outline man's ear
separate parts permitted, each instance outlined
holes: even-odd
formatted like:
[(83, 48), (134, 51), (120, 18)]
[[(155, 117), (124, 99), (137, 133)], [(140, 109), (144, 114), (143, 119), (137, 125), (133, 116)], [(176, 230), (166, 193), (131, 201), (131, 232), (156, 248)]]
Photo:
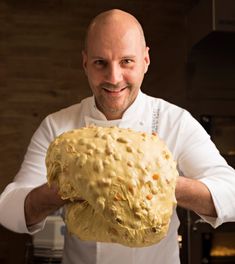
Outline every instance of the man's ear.
[(83, 68), (86, 74), (87, 74), (87, 54), (85, 50), (83, 50), (82, 53), (82, 62)]
[(144, 59), (145, 63), (145, 74), (147, 72), (148, 68), (148, 67), (150, 64), (149, 48), (150, 47), (146, 47), (145, 50), (145, 55)]

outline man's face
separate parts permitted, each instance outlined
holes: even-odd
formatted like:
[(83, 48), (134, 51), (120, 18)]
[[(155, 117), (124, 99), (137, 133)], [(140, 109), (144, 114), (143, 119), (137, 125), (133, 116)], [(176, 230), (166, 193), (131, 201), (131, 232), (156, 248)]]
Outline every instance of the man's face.
[(119, 29), (117, 26), (116, 29), (109, 33), (110, 29), (99, 30), (94, 32), (88, 37), (87, 48), (86, 52), (83, 52), (83, 65), (88, 78), (89, 84), (95, 97), (96, 103), (99, 110), (104, 113), (107, 119), (117, 119), (121, 118), (125, 110), (132, 104), (136, 97), (140, 88), (144, 75), (147, 70), (149, 63), (149, 59), (148, 48), (144, 46), (139, 32), (136, 28), (127, 30)]

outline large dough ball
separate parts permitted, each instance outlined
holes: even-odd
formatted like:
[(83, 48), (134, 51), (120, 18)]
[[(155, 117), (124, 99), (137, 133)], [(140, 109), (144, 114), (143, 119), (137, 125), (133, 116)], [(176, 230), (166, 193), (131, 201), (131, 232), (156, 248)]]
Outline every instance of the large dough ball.
[[(166, 236), (171, 218), (173, 207), (175, 203), (175, 186), (178, 173), (171, 154), (164, 143), (156, 134), (149, 135), (145, 133), (136, 132), (130, 129), (125, 129), (114, 127), (105, 128), (99, 127), (85, 127), (85, 128), (69, 131), (56, 138), (49, 147), (46, 159), (48, 174), (48, 184), (56, 183), (59, 189), (59, 193), (63, 199), (70, 199), (71, 203), (66, 206), (66, 221), (69, 231), (83, 240), (120, 243), (127, 246), (134, 247), (148, 246), (158, 242)], [(84, 202), (75, 201), (80, 197), (84, 198)]]

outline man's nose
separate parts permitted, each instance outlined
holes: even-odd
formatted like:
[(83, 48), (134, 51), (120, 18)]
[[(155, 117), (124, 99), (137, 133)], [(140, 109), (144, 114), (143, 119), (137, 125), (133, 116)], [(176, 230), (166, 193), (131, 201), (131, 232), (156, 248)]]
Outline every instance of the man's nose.
[(115, 85), (116, 84), (120, 82), (121, 80), (122, 82), (122, 69), (120, 65), (118, 64), (113, 64), (108, 67), (106, 77), (106, 81), (110, 83)]

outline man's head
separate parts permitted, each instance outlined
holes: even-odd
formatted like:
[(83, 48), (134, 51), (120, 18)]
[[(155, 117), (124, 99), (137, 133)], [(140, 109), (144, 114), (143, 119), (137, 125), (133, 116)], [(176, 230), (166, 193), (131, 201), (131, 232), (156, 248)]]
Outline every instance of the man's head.
[(90, 86), (95, 97), (98, 109), (104, 113), (107, 119), (117, 119), (121, 118), (126, 109), (133, 103), (138, 93), (149, 64), (149, 60), (148, 47), (146, 47), (145, 40), (142, 28), (138, 21), (130, 14), (120, 10), (116, 9), (104, 12), (94, 18), (88, 28), (85, 44), (85, 48), (83, 52), (83, 64)]

